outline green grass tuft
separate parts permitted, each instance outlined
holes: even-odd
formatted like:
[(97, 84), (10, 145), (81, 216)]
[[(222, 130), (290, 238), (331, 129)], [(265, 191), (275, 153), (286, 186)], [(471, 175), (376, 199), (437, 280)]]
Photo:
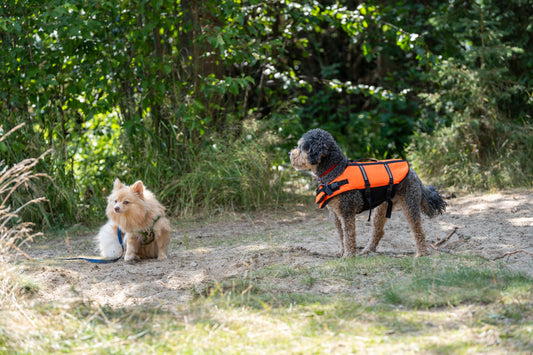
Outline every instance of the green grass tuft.
[(516, 293), (518, 288), (521, 292), (531, 292), (532, 286), (532, 279), (522, 274), (502, 269), (487, 267), (457, 265), (431, 269), (418, 269), (413, 277), (404, 282), (391, 282), (384, 292), (383, 297), (386, 302), (397, 305), (401, 305), (412, 308), (428, 308), (446, 306), (454, 306), (473, 303), (480, 304), (489, 304), (497, 301), (511, 293)]

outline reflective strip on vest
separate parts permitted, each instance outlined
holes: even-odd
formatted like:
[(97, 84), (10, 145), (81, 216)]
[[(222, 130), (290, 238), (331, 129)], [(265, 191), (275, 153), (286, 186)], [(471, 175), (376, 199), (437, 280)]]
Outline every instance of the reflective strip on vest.
[[(387, 196), (381, 201), (373, 201), (372, 204), (376, 205), (380, 203), (391, 199), (394, 195), (392, 189), (396, 185), (405, 179), (409, 172), (409, 166), (407, 161), (395, 159), (387, 160), (364, 162), (349, 162), (347, 167), (344, 172), (330, 183), (326, 185), (320, 185), (317, 190), (316, 201), (320, 208), (325, 207), (329, 200), (333, 197), (347, 191), (356, 190), (365, 190), (368, 186), (370, 189), (387, 186)], [(365, 173), (369, 185), (365, 186), (365, 180), (364, 175)], [(370, 209), (374, 206), (368, 206)]]

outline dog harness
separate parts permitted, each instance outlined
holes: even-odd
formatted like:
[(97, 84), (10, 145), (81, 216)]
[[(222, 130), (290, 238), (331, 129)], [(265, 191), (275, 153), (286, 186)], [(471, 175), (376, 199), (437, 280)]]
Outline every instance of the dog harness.
[(396, 159), (378, 161), (374, 160), (361, 162), (359, 161), (350, 161), (343, 173), (328, 184), (320, 184), (316, 192), (316, 202), (320, 208), (324, 208), (330, 199), (347, 191), (356, 190), (364, 191), (364, 204), (363, 209), (358, 213), (369, 210), (369, 221), (371, 214), (371, 210), (384, 202), (388, 203), (386, 217), (390, 219), (392, 210), (392, 199), (395, 195), (398, 184), (406, 178), (409, 172), (409, 166), (407, 161)]
[(143, 239), (141, 242), (142, 245), (147, 245), (151, 243), (155, 240), (155, 233), (153, 229), (156, 223), (161, 217), (161, 215), (158, 215), (154, 220), (151, 227), (148, 229), (144, 231), (139, 231), (139, 233), (143, 235)]

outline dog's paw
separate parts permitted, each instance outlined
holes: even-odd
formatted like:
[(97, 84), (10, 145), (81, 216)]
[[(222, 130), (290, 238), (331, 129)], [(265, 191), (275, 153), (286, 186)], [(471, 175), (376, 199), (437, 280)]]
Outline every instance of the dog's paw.
[(424, 249), (417, 250), (416, 255), (415, 253), (415, 257), (420, 257), (430, 255), (431, 253), (428, 249), (424, 248)]
[(133, 263), (140, 259), (139, 258), (138, 256), (132, 253), (130, 254), (126, 254), (124, 257), (124, 261), (128, 263)]
[(375, 248), (365, 247), (360, 253), (360, 255), (368, 255), (368, 254), (376, 252), (376, 249)]
[(343, 255), (342, 256), (343, 259), (352, 258), (356, 257), (357, 255), (357, 253), (355, 252), (351, 252), (345, 251)]
[(165, 260), (167, 259), (167, 255), (164, 253), (160, 253), (157, 259), (158, 260), (160, 261)]

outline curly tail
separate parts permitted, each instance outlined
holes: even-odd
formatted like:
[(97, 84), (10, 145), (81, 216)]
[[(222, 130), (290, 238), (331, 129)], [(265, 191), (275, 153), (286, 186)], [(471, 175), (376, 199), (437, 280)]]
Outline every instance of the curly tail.
[(422, 197), (421, 204), (422, 212), (431, 218), (443, 213), (446, 209), (447, 204), (442, 198), (437, 188), (432, 186), (427, 186), (429, 187), (422, 186)]

